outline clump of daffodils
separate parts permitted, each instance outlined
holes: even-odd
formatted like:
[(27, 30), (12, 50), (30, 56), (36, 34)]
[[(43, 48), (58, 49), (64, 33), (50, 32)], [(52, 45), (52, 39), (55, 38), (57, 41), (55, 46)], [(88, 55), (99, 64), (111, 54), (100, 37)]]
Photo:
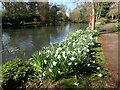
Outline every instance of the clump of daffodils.
[[(44, 71), (45, 72), (46, 72), (44, 76), (49, 76), (49, 78), (54, 79), (58, 78), (59, 75), (64, 74), (62, 75), (69, 74), (71, 72), (77, 72), (74, 70), (80, 71), (84, 71), (84, 70), (80, 70), (81, 68), (84, 69), (84, 67), (88, 67), (89, 68), (91, 66), (91, 58), (95, 57), (94, 54), (96, 52), (91, 52), (92, 49), (97, 41), (96, 42), (96, 38), (97, 32), (96, 31), (88, 30), (77, 30), (75, 33), (71, 34), (69, 34), (67, 38), (66, 37), (63, 41), (56, 43), (52, 44), (51, 43), (49, 47), (44, 47), (40, 52), (39, 50), (38, 54), (34, 54), (32, 60), (34, 61), (34, 65), (40, 67), (42, 71), (41, 72), (42, 75)], [(99, 76), (99, 77), (103, 77), (102, 76), (101, 74), (97, 76)], [(101, 69), (98, 66), (97, 70)], [(75, 85), (80, 85), (77, 83), (75, 83)], [(92, 62), (95, 63), (97, 63), (93, 60)]]

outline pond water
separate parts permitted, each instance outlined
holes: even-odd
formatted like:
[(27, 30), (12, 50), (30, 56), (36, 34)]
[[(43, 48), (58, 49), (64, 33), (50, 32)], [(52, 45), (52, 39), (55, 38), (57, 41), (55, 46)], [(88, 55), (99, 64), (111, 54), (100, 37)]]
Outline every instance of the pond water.
[(67, 24), (63, 24), (59, 26), (52, 26), (36, 27), (38, 26), (30, 27), (22, 27), (18, 29), (19, 28), (11, 28), (3, 29), (2, 39), (3, 41), (3, 45), (2, 43), (3, 47), (2, 62), (4, 63), (8, 61), (10, 61), (15, 58), (19, 58), (23, 60), (26, 60), (30, 58), (33, 53), (37, 51), (42, 49), (42, 47), (50, 46), (48, 45), (51, 43), (53, 43), (58, 42), (62, 40), (66, 37), (68, 33), (71, 33), (77, 30), (78, 29), (85, 29), (88, 25), (89, 24), (71, 23), (65, 23)]

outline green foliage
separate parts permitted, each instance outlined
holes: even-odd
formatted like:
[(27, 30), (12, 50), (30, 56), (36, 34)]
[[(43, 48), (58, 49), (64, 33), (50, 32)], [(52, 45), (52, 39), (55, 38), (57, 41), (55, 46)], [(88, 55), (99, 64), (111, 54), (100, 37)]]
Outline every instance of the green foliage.
[(97, 21), (103, 23), (108, 23), (109, 21), (110, 20), (105, 18), (101, 18)]
[(104, 69), (104, 64), (105, 64), (103, 56), (102, 48), (100, 47), (102, 45), (98, 44), (100, 46), (95, 48), (93, 49), (96, 51), (95, 56), (96, 62), (90, 65), (91, 70), (93, 70), (93, 67), (95, 72), (96, 73), (91, 73), (90, 75), (88, 71), (86, 75), (81, 74), (78, 79), (77, 81), (75, 77), (71, 77), (67, 79), (62, 79), (57, 82), (55, 82), (59, 85), (63, 86), (65, 88), (104, 88), (104, 85), (105, 81), (109, 79), (108, 75), (108, 71)]
[(39, 17), (37, 16), (39, 15), (37, 15), (33, 13), (34, 14), (30, 13), (18, 13), (12, 14), (8, 12), (4, 13), (2, 15), (2, 23), (5, 24), (10, 23), (12, 25), (17, 24), (21, 24), (23, 22), (34, 22), (34, 19)]
[(68, 15), (67, 17), (65, 12), (60, 12), (58, 15), (59, 22), (60, 21), (68, 21), (69, 20)]
[[(61, 21), (67, 21), (70, 19), (65, 15), (67, 14), (63, 12), (66, 12), (61, 10), (63, 9), (58, 7), (60, 6), (49, 4), (48, 2), (43, 3), (45, 2), (31, 2), (27, 3), (21, 2), (23, 3), (15, 2), (17, 3), (11, 2), (7, 2), (9, 3), (3, 3), (3, 7), (4, 6), (6, 10), (3, 12), (2, 17), (2, 21), (3, 25), (14, 25), (25, 24), (27, 22), (40, 22), (40, 24), (56, 24), (56, 22)], [(25, 8), (20, 8), (23, 7)], [(59, 13), (61, 12), (62, 14)]]
[(100, 26), (106, 24), (102, 22), (96, 22), (95, 25), (95, 30), (99, 30)]
[(100, 16), (100, 19), (102, 17), (106, 17), (108, 12), (110, 11), (110, 9), (111, 5), (115, 2), (100, 2), (102, 3), (97, 2), (100, 3), (96, 6), (101, 6), (98, 8), (96, 9), (101, 9), (99, 8), (101, 7), (102, 8)]
[(86, 29), (86, 30), (90, 30), (90, 29), (89, 25)]
[(29, 62), (25, 62), (19, 59), (15, 59), (11, 62), (8, 62), (3, 65), (2, 68), (2, 80), (3, 80), (2, 84), (4, 88), (17, 88), (15, 87), (20, 86), (24, 83), (23, 82), (29, 81), (28, 80), (32, 79), (35, 72), (33, 67)]
[(77, 80), (76, 77), (77, 76), (73, 76), (69, 77), (68, 75), (68, 78), (62, 78), (59, 80), (53, 83), (52, 85), (57, 86), (55, 85), (59, 85), (63, 87), (65, 88), (63, 89), (72, 88), (104, 88), (104, 85), (105, 81), (109, 79), (108, 75), (108, 71), (104, 69), (104, 65), (102, 64), (106, 63), (104, 61), (102, 49), (100, 44), (99, 43), (95, 44), (98, 45), (92, 50), (95, 50), (96, 54), (95, 52), (95, 59), (96, 59), (95, 63), (91, 63), (90, 67), (89, 65), (90, 70), (94, 70), (95, 71), (90, 74), (89, 70), (86, 74), (79, 73), (81, 74), (79, 76)]
[(120, 32), (120, 22), (116, 23), (115, 27), (115, 31)]

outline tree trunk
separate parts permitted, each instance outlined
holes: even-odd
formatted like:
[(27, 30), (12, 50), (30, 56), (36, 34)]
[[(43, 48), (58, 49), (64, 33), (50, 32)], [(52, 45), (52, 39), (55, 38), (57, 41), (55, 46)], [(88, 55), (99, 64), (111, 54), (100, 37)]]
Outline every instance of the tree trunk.
[(96, 29), (95, 28), (95, 10), (94, 1), (92, 0), (92, 30)]
[(99, 15), (98, 19), (100, 19), (102, 10), (102, 6), (101, 6)]
[(112, 13), (112, 21), (114, 19), (114, 15)]
[(98, 21), (100, 10), (100, 5), (98, 1), (97, 7), (98, 5), (97, 9), (98, 8), (96, 11), (96, 21)]

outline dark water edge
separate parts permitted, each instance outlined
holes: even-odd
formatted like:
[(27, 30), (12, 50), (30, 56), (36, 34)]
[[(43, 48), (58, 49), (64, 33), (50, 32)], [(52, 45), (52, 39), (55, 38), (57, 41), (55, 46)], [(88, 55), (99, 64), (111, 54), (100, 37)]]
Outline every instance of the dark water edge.
[(10, 61), (15, 58), (19, 58), (23, 60), (28, 60), (31, 56), (31, 55), (37, 51), (41, 50), (44, 46), (45, 47), (49, 46), (50, 43), (53, 43), (61, 41), (67, 37), (67, 34), (70, 33), (74, 32), (79, 29), (83, 29), (84, 30), (89, 25), (85, 23), (62, 23), (61, 25), (53, 26), (47, 26), (39, 27), (35, 25), (29, 26), (15, 28), (13, 27), (8, 28), (1, 30), (3, 31), (2, 38), (3, 43), (2, 44), (3, 48), (2, 57), (3, 55), (2, 59), (2, 63), (4, 63), (8, 61)]
[(17, 28), (28, 27), (32, 27), (37, 26), (37, 27), (50, 26), (58, 26), (62, 24), (69, 23), (71, 22), (69, 21), (64, 22), (66, 21), (62, 22), (58, 22), (52, 23), (47, 23), (33, 22), (28, 22), (28, 24), (24, 24), (14, 23), (15, 24), (7, 23), (2, 23), (2, 27), (3, 29), (12, 28)]

